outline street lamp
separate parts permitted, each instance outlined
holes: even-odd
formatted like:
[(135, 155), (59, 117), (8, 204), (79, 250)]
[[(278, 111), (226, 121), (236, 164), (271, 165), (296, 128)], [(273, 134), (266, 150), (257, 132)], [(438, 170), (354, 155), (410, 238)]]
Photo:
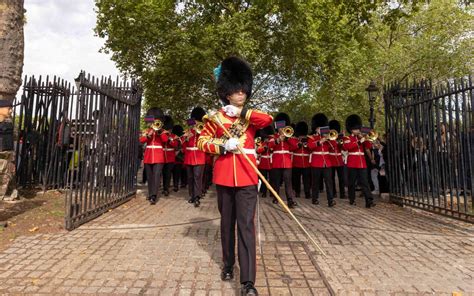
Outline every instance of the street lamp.
[(370, 124), (370, 128), (374, 128), (375, 119), (374, 116), (374, 106), (377, 94), (379, 90), (375, 83), (372, 79), (369, 85), (366, 89), (366, 90), (368, 94), (370, 110), (370, 115), (369, 120)]

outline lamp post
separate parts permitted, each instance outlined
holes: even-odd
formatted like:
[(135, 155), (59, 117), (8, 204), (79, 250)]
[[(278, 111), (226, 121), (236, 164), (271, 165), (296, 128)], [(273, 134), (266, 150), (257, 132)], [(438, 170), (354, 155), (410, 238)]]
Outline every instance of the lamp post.
[(375, 122), (374, 113), (374, 106), (377, 94), (379, 90), (375, 83), (372, 79), (369, 85), (366, 89), (368, 95), (370, 110), (370, 118), (369, 116), (370, 128), (373, 129), (374, 127)]

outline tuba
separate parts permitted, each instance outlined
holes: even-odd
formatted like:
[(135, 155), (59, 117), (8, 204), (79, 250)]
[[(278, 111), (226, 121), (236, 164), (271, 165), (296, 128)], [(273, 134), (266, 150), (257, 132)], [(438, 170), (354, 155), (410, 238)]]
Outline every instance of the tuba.
[(287, 126), (282, 129), (283, 133), (284, 136), (290, 138), (288, 137), (292, 137), (294, 133), (294, 129), (290, 126)]

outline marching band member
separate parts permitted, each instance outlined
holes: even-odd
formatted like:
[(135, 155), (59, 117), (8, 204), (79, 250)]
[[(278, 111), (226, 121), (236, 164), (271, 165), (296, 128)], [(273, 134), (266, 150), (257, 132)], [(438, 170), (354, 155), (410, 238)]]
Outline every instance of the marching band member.
[(184, 166), (186, 164), (188, 180), (189, 203), (194, 203), (195, 208), (200, 206), (200, 199), (203, 192), (203, 176), (206, 158), (205, 153), (198, 149), (197, 145), (199, 136), (201, 131), (197, 127), (203, 123), (203, 118), (206, 113), (201, 107), (195, 107), (191, 113), (191, 119), (189, 122), (192, 127), (182, 136), (182, 145), (184, 153)]
[(165, 115), (164, 118), (164, 128), (168, 133), (168, 141), (164, 143), (163, 147), (164, 153), (163, 181), (163, 196), (169, 196), (169, 190), (171, 181), (172, 173), (175, 164), (176, 156), (176, 149), (179, 143), (179, 139), (176, 135), (172, 133), (173, 125), (173, 120), (171, 116)]
[(326, 186), (326, 193), (329, 207), (333, 207), (335, 204), (333, 197), (333, 188), (331, 176), (331, 162), (329, 156), (329, 152), (332, 144), (326, 136), (322, 135), (320, 128), (328, 126), (328, 118), (322, 113), (317, 113), (312, 118), (312, 129), (313, 135), (309, 137), (308, 143), (308, 147), (311, 151), (312, 188), (312, 204), (319, 204), (319, 182), (322, 175)]
[(352, 114), (346, 118), (346, 122), (345, 123), (347, 131), (350, 135), (343, 138), (343, 149), (348, 151), (347, 167), (348, 169), (348, 191), (350, 203), (351, 205), (355, 205), (355, 193), (356, 181), (361, 188), (365, 197), (366, 204), (364, 205), (368, 208), (375, 206), (372, 195), (369, 188), (368, 178), (366, 170), (367, 166), (364, 154), (365, 149), (371, 149), (372, 144), (361, 135), (362, 120), (358, 115)]
[(157, 108), (150, 108), (146, 114), (145, 119), (150, 125), (142, 134), (139, 139), (140, 143), (146, 143), (146, 146), (144, 154), (144, 164), (147, 176), (148, 184), (148, 199), (152, 205), (156, 203), (159, 197), (158, 189), (160, 184), (162, 171), (164, 163), (164, 157), (163, 144), (169, 140), (168, 133), (157, 125), (162, 124), (164, 115), (161, 109)]
[[(259, 159), (258, 168), (262, 174), (266, 179), (270, 179), (270, 172), (272, 168), (271, 158), (272, 156), (272, 150), (268, 147), (269, 136), (274, 134), (274, 130), (271, 124), (263, 129), (259, 130), (260, 132), (261, 141), (256, 148)], [(260, 189), (260, 193), (261, 197), (267, 197), (267, 187), (262, 181)]]
[[(275, 116), (274, 122), (279, 126), (277, 126), (278, 132), (270, 138), (268, 146), (272, 151), (272, 168), (270, 174), (270, 184), (278, 194), (282, 179), (285, 186), (285, 194), (287, 201), (288, 207), (292, 208), (298, 204), (293, 200), (292, 179), (292, 167), (291, 152), (297, 149), (298, 140), (290, 135), (285, 135), (285, 130), (290, 124), (290, 117), (285, 113), (280, 113)], [(273, 203), (279, 202), (274, 198)]]
[(293, 153), (293, 188), (295, 192), (295, 197), (300, 197), (301, 187), (301, 182), (303, 181), (304, 190), (305, 198), (307, 199), (311, 198), (311, 175), (310, 156), (309, 158), (311, 152), (307, 146), (308, 142), (308, 126), (306, 122), (302, 121), (296, 124), (295, 129), (295, 136), (298, 140), (298, 147)]
[(252, 162), (256, 164), (255, 142), (254, 138), (256, 131), (270, 124), (272, 120), (271, 116), (259, 111), (249, 109), (243, 105), (250, 98), (252, 86), (252, 71), (246, 62), (236, 57), (231, 57), (224, 60), (219, 67), (215, 69), (218, 95), (225, 106), (215, 115), (224, 126), (233, 136), (229, 138), (215, 121), (208, 120), (198, 141), (200, 150), (218, 155), (214, 168), (214, 175), (213, 180), (216, 185), (219, 211), (221, 215), (221, 239), (224, 265), (221, 275), (221, 280), (233, 280), (233, 268), (235, 261), (235, 227), (236, 221), (238, 228), (238, 248), (240, 271), (240, 278), (242, 295), (259, 295), (254, 285), (256, 277), (256, 245), (254, 217), (256, 208), (258, 178), (257, 174), (237, 148), (239, 144)]
[(343, 134), (341, 134), (341, 127), (339, 121), (335, 120), (331, 120), (329, 123), (329, 128), (338, 132), (339, 136), (337, 140), (333, 144), (329, 153), (332, 165), (331, 179), (332, 179), (334, 197), (336, 194), (336, 188), (335, 177), (337, 172), (339, 188), (339, 196), (342, 200), (346, 198), (345, 191), (345, 184), (344, 163), (342, 155), (342, 140)]

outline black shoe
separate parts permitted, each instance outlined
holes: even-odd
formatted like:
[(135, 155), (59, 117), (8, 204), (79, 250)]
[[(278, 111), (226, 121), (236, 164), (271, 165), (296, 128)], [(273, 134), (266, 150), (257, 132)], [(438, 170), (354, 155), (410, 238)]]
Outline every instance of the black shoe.
[(178, 192), (179, 190), (179, 188), (174, 188), (173, 190), (174, 192)]
[(167, 190), (166, 189), (163, 193), (164, 196), (169, 196), (169, 191)]
[(376, 204), (372, 201), (367, 203), (366, 203), (365, 207), (368, 208), (374, 207)]
[(200, 205), (200, 199), (198, 198), (196, 198), (194, 202), (194, 207), (199, 207)]
[(157, 197), (155, 196), (151, 196), (149, 202), (150, 200), (150, 205), (155, 205), (157, 201)]
[(319, 200), (317, 199), (313, 199), (312, 202), (313, 205), (319, 205)]
[(293, 207), (297, 206), (297, 204), (294, 200), (293, 202), (293, 199), (289, 199), (287, 205), (288, 203), (288, 207), (291, 208), (295, 208)]
[(224, 281), (229, 281), (233, 280), (234, 277), (233, 268), (223, 268), (222, 272), (221, 273), (221, 280)]
[(336, 205), (336, 201), (334, 200), (332, 200), (328, 202), (328, 207), (332, 207)]
[(255, 285), (251, 282), (247, 282), (241, 285), (241, 295), (244, 296), (257, 296), (258, 294), (258, 292), (254, 286)]
[(355, 200), (351, 200), (350, 203), (350, 205), (356, 205)]
[(195, 202), (195, 198), (190, 198), (188, 201), (188, 203), (194, 203)]
[(275, 197), (272, 201), (273, 204), (278, 204), (278, 201)]

